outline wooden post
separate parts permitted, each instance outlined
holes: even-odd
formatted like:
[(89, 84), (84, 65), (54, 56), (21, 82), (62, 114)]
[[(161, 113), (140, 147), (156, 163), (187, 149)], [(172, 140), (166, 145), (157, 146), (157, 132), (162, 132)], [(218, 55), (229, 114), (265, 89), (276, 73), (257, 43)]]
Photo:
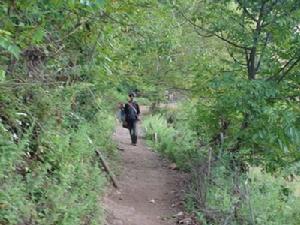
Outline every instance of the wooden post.
[(210, 181), (211, 171), (211, 167), (212, 153), (212, 149), (210, 146), (209, 148), (208, 163), (208, 169), (207, 176)]
[(154, 136), (154, 141), (156, 145), (158, 142), (158, 135), (155, 131)]

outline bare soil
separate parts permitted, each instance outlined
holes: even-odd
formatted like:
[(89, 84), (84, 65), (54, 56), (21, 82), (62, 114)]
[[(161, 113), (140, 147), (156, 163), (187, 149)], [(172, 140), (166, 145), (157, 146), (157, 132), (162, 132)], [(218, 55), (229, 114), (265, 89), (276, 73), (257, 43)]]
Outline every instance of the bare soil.
[(130, 139), (128, 130), (121, 127), (117, 127), (114, 138), (117, 142), (120, 149), (124, 149), (121, 153), (122, 157), (122, 172), (117, 178), (120, 190), (113, 189), (105, 196), (104, 201), (106, 216), (107, 220), (105, 225), (176, 225), (176, 215), (181, 211), (183, 191), (183, 184), (185, 175), (179, 171), (168, 168), (170, 163), (163, 159), (156, 153), (149, 149), (140, 137), (137, 146), (130, 145)]

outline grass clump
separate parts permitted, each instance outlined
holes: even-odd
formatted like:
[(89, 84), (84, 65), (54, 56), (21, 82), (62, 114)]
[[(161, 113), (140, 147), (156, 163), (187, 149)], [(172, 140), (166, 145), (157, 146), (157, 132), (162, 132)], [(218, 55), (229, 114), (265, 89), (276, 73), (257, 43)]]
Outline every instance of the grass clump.
[[(159, 152), (164, 155), (177, 164), (179, 168), (190, 172), (191, 178), (185, 200), (185, 208), (198, 220), (200, 224), (213, 225), (221, 224), (242, 225), (254, 224), (259, 225), (296, 225), (300, 224), (299, 210), (300, 206), (300, 198), (298, 193), (300, 185), (299, 177), (289, 175), (298, 170), (297, 164), (291, 166), (287, 171), (279, 171), (275, 174), (268, 173), (264, 170), (258, 167), (252, 167), (248, 165), (248, 169), (243, 172), (234, 168), (237, 166), (233, 164), (234, 154), (227, 153), (221, 148), (224, 146), (218, 146), (213, 149), (203, 144), (203, 135), (205, 135), (205, 131), (200, 135), (198, 129), (194, 129), (195, 126), (194, 113), (191, 105), (185, 103), (184, 107), (179, 105), (177, 108), (157, 110), (156, 114), (148, 116), (144, 121), (144, 128), (148, 142)], [(212, 156), (209, 155), (211, 150)]]
[[(108, 158), (115, 159), (117, 155), (111, 137), (114, 127), (114, 119), (109, 107), (100, 107), (106, 100), (95, 94), (91, 88), (83, 85), (47, 89), (37, 87), (29, 89), (22, 89), (16, 94), (1, 89), (1, 96), (4, 106), (0, 110), (1, 119), (0, 124), (0, 152), (1, 156), (0, 165), (0, 186), (1, 190), (0, 199), (0, 224), (41, 224), (45, 225), (56, 224), (68, 225), (73, 224), (102, 224), (103, 218), (103, 212), (102, 207), (99, 203), (99, 198), (103, 192), (105, 183), (105, 176), (100, 169), (95, 154), (95, 149), (99, 148)], [(24, 102), (26, 96), (28, 100)]]
[(195, 147), (195, 142), (194, 133), (190, 130), (183, 126), (178, 127), (174, 127), (173, 125), (168, 123), (166, 117), (160, 114), (148, 116), (144, 121), (143, 126), (146, 134), (146, 138), (151, 141), (149, 143), (158, 151), (167, 157), (172, 161), (176, 162), (177, 166), (185, 170), (190, 170), (191, 161), (196, 154)]

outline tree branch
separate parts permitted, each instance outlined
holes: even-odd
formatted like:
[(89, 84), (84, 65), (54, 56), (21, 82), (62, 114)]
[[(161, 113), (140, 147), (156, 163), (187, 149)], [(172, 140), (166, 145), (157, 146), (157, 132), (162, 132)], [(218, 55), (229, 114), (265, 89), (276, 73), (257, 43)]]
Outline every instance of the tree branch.
[(260, 67), (262, 58), (263, 58), (267, 45), (269, 41), (270, 35), (270, 33), (267, 33), (266, 35), (264, 44), (262, 49), (260, 55), (256, 68), (255, 67), (256, 73), (257, 73)]
[[(279, 15), (282, 18), (289, 16), (289, 15), (298, 9), (299, 9), (300, 5), (300, 3), (297, 4), (299, 5), (296, 5), (291, 9), (282, 14), (273, 14), (273, 19), (271, 19), (271, 20), (267, 22), (262, 24), (262, 26), (263, 28), (275, 22)], [(274, 1), (270, 6), (269, 8), (268, 6), (268, 12), (265, 13), (268, 14), (269, 14), (278, 3), (280, 1), (278, 0)]]
[(300, 55), (293, 64), (283, 73), (282, 74), (277, 81), (277, 83), (280, 83), (284, 78), (285, 77), (286, 77), (291, 70), (300, 62)]
[(256, 22), (259, 20), (257, 19), (256, 19), (254, 15), (253, 16), (245, 6), (244, 4), (244, 0), (243, 3), (239, 0), (237, 0), (237, 1), (239, 5), (243, 10), (246, 15), (251, 19)]
[(243, 63), (236, 59), (233, 53), (229, 51), (228, 47), (227, 49), (229, 55), (230, 55), (234, 62), (235, 62), (243, 66), (248, 66), (248, 64), (247, 63)]
[(282, 81), (288, 74), (300, 61), (300, 55), (296, 55), (298, 56), (292, 58), (282, 67), (279, 70), (276, 74), (266, 79), (268, 81), (269, 81), (278, 77), (277, 81), (278, 83)]
[(252, 80), (255, 79), (257, 73), (257, 69), (258, 69), (260, 65), (260, 60), (256, 65), (257, 53), (257, 49), (262, 28), (261, 29), (261, 25), (263, 22), (264, 10), (266, 2), (265, 0), (261, 5), (258, 18), (256, 21), (256, 27), (253, 34), (253, 43), (250, 52), (249, 56), (248, 73), (248, 79)]
[(199, 32), (200, 31), (195, 30), (197, 34), (199, 34), (201, 36), (205, 36), (209, 35), (210, 36), (214, 36), (227, 43), (237, 48), (244, 49), (250, 49), (249, 47), (241, 45), (230, 40), (229, 40), (222, 35), (224, 34), (219, 34), (213, 31), (211, 31), (205, 28), (204, 27), (197, 24), (186, 16), (184, 13), (179, 10), (179, 12), (187, 22), (191, 24), (193, 27), (201, 30), (207, 33), (207, 35), (204, 35)]

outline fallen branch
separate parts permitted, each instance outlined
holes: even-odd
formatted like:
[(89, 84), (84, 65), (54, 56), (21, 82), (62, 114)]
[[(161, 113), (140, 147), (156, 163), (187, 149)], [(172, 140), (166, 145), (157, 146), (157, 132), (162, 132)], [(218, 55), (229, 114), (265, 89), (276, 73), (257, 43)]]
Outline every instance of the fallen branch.
[(114, 187), (118, 189), (119, 189), (119, 187), (115, 178), (108, 165), (105, 160), (100, 151), (96, 150), (96, 153), (100, 160), (100, 162), (104, 169), (107, 173), (112, 182)]
[(116, 148), (120, 151), (125, 151), (125, 149), (120, 147), (118, 147)]

